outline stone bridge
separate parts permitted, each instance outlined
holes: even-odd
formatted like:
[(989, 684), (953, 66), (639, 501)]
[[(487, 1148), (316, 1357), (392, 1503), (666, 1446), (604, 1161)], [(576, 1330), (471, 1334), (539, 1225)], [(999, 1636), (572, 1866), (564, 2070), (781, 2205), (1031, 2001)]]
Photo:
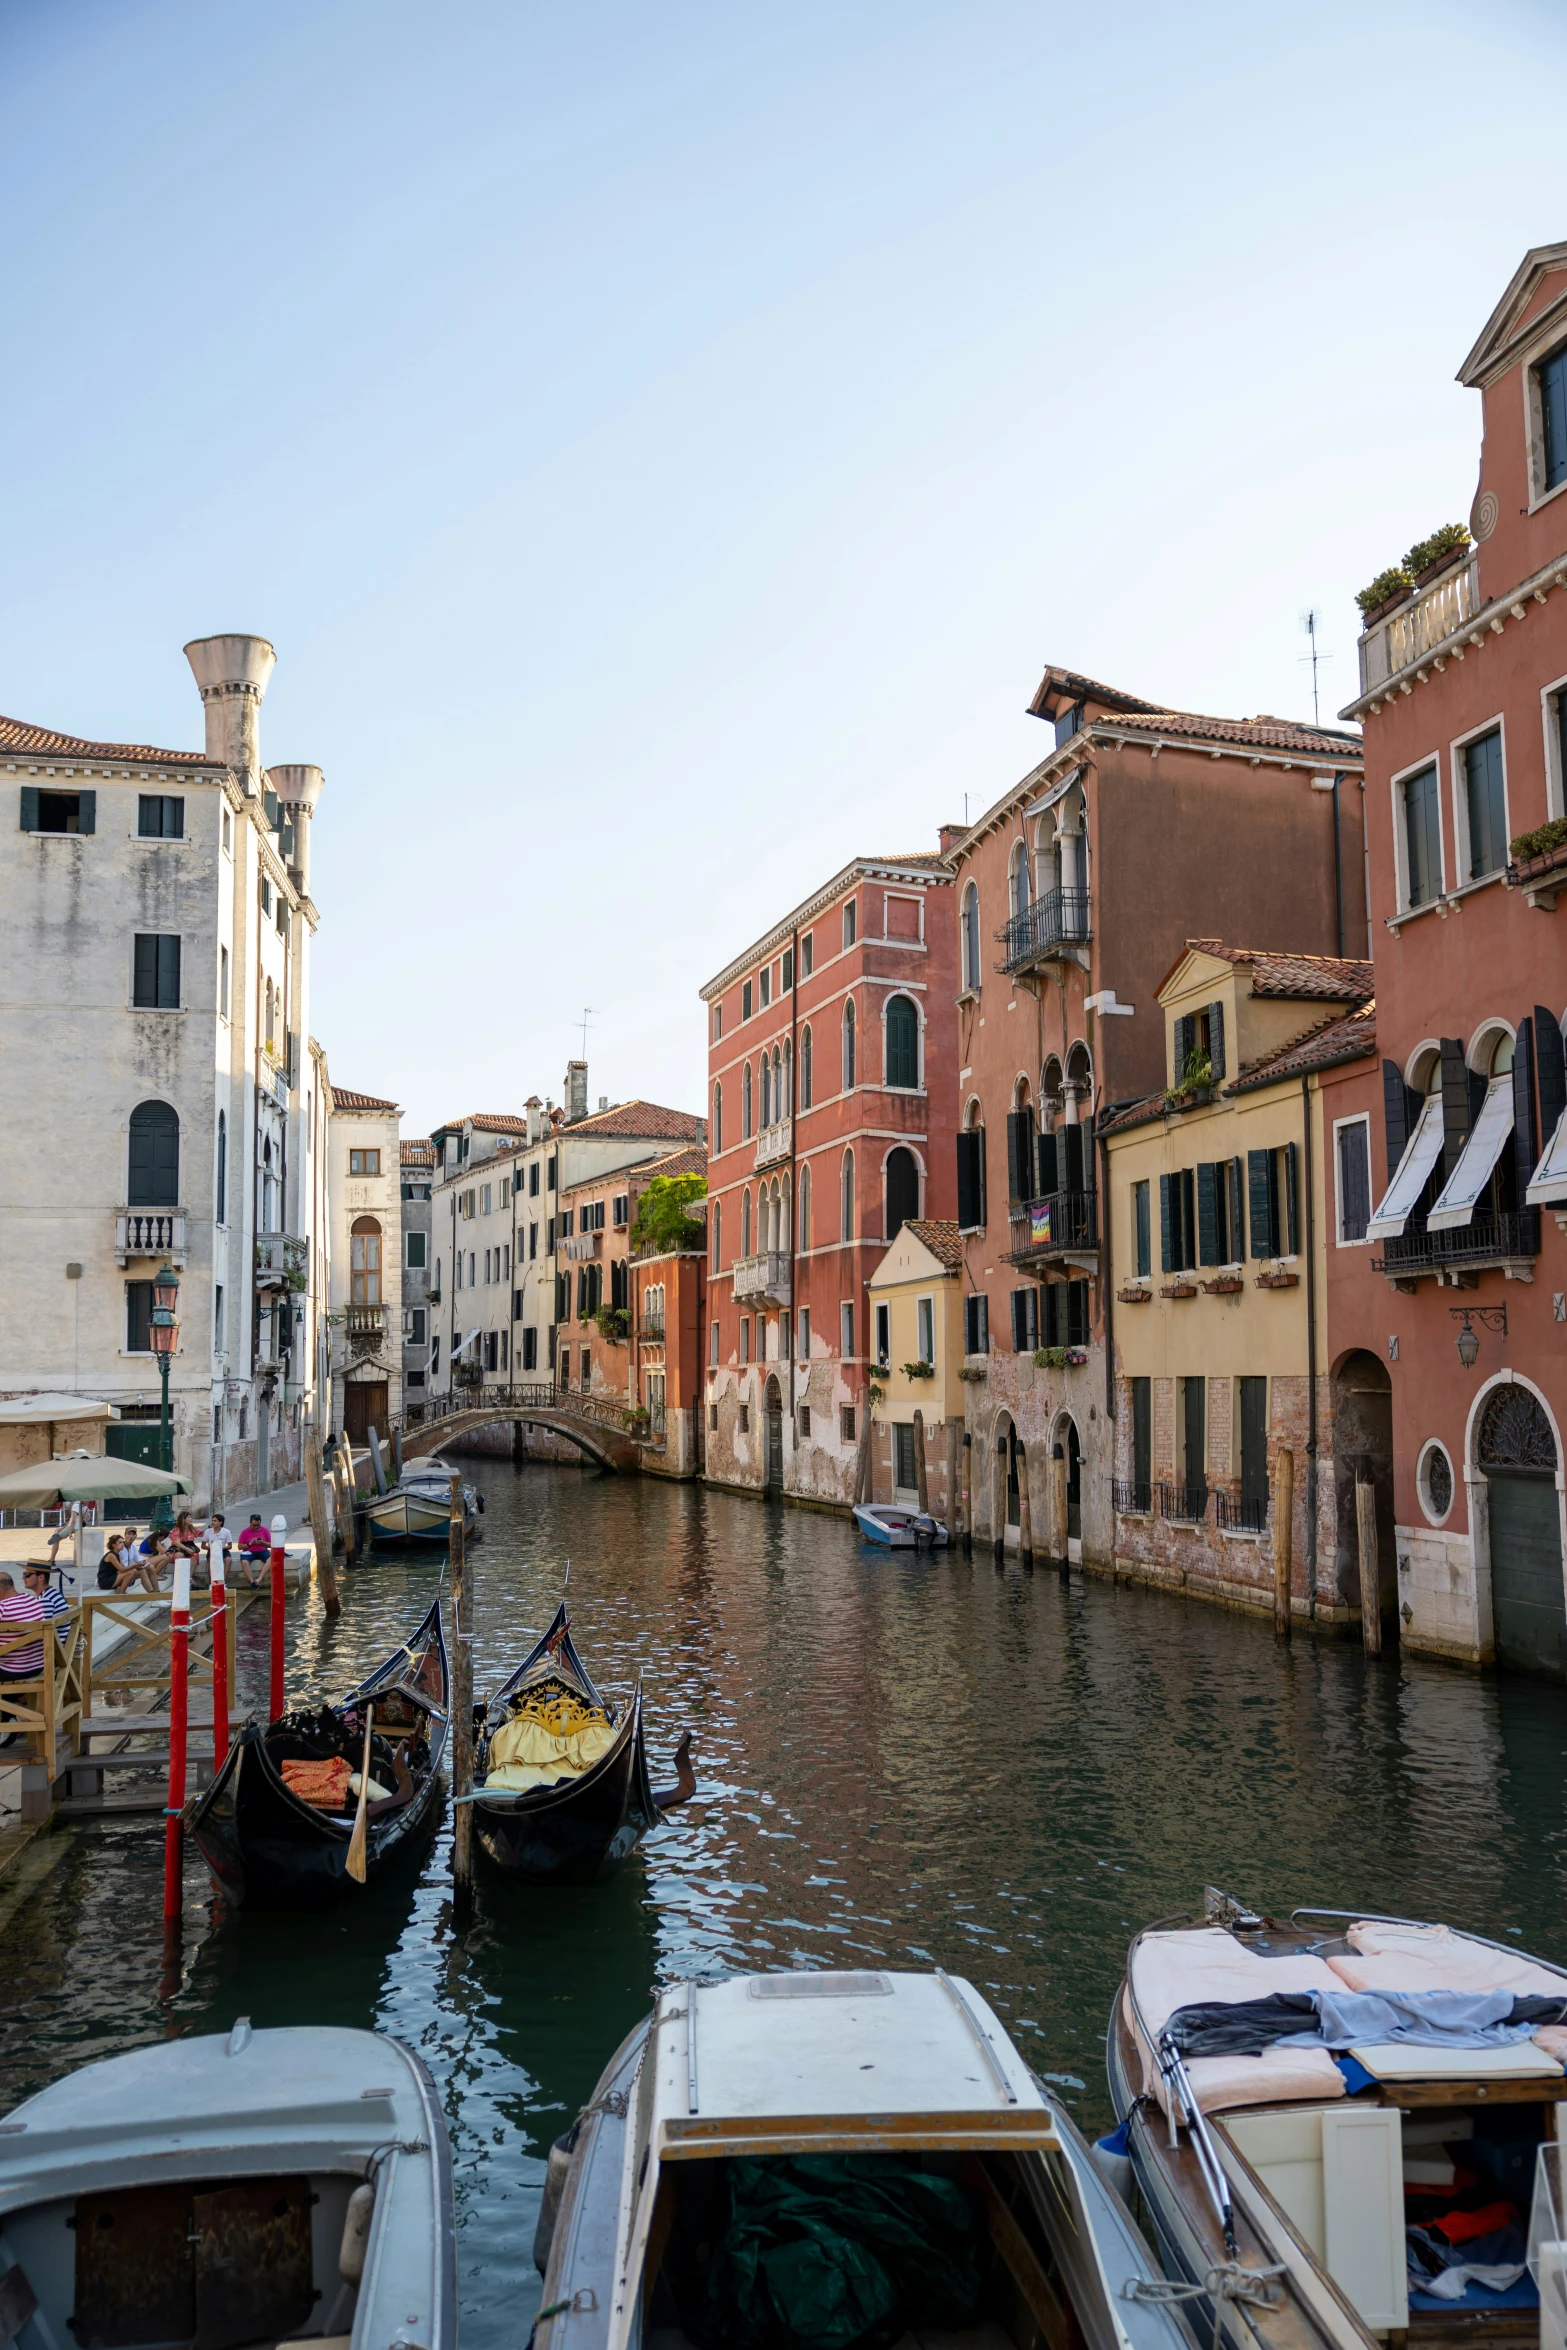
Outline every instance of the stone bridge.
[(624, 1407), (589, 1396), (576, 1395), (547, 1381), (517, 1387), (483, 1389), (470, 1404), (461, 1391), (432, 1401), (437, 1416), (403, 1429), (402, 1448), (405, 1463), (433, 1458), (474, 1431), (500, 1422), (546, 1429), (569, 1440), (599, 1466), (613, 1473), (633, 1473), (640, 1465), (640, 1450)]

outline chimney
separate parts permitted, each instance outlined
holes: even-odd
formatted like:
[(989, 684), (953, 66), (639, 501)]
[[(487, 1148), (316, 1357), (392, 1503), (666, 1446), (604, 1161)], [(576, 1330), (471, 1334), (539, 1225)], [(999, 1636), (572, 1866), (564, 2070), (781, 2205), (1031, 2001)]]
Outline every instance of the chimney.
[(183, 647), (204, 701), (207, 756), (233, 769), (247, 795), (256, 796), (260, 792), (259, 710), (276, 658), (272, 644), (258, 637), (234, 634), (192, 641)]
[(280, 804), (288, 811), (294, 830), (294, 856), (290, 870), (296, 885), (304, 896), (309, 894), (311, 820), (325, 781), (318, 766), (306, 764), (285, 764), (267, 769), (267, 779)]
[(968, 825), (944, 824), (939, 828), (939, 852), (944, 857), (950, 855), (957, 843), (965, 837), (970, 828)]
[(584, 1059), (568, 1060), (565, 1077), (566, 1115), (567, 1123), (574, 1123), (586, 1117), (588, 1108), (588, 1064)]

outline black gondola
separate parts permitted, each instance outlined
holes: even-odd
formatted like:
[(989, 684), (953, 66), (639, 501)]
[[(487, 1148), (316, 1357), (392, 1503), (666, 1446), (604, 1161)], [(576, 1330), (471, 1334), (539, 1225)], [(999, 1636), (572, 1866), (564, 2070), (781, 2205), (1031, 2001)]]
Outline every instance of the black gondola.
[[(564, 1602), (551, 1625), (486, 1706), (477, 1737), (474, 1804), (478, 1837), (485, 1852), (505, 1871), (537, 1882), (588, 1883), (607, 1877), (667, 1811), (696, 1792), (686, 1732), (677, 1751), (678, 1785), (656, 1793), (650, 1784), (645, 1747), (643, 1701), (640, 1681), (623, 1716), (601, 1695), (574, 1647)], [(486, 1789), (487, 1776), (498, 1764), (497, 1743), (509, 1728), (531, 1722), (550, 1730), (565, 1721), (609, 1739), (602, 1752), (574, 1774), (520, 1790)]]
[(188, 1825), (221, 1891), (237, 1905), (268, 1909), (317, 1908), (359, 1887), (347, 1868), (358, 1797), (340, 1811), (326, 1811), (304, 1800), (286, 1782), (281, 1765), (291, 1761), (325, 1763), (342, 1756), (358, 1771), (363, 1757), (366, 1707), (374, 1702), (371, 1779), (394, 1790), (388, 1798), (366, 1804), (365, 1883), (415, 1846), (439, 1801), (441, 1763), (449, 1730), (449, 1666), (438, 1600), (408, 1640), (334, 1706), (290, 1713), (265, 1727), (249, 1722), (240, 1730), (221, 1771), (191, 1810)]

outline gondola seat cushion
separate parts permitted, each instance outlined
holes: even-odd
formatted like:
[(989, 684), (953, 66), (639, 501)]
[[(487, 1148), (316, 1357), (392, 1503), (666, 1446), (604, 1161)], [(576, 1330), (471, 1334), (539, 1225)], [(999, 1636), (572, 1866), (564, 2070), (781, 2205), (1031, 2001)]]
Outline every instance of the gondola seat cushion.
[(285, 1787), (303, 1802), (323, 1811), (336, 1812), (343, 1809), (348, 1796), (352, 1767), (345, 1757), (335, 1756), (324, 1760), (288, 1758), (281, 1761), (279, 1768)]
[(1358, 1992), (1448, 1990), (1467, 1992), (1507, 1990), (1517, 1995), (1561, 1995), (1566, 1988), (1563, 1977), (1523, 1955), (1494, 1949), (1445, 1925), (1419, 1925), (1367, 1921), (1350, 1926), (1345, 1937), (1352, 1951), (1330, 1957), (1326, 1963), (1349, 1989)]
[[(1126, 1999), (1125, 2011), (1142, 2067), (1142, 2091), (1167, 2108), (1165, 2085), (1145, 2032), (1157, 2035), (1178, 2007), (1209, 2001), (1245, 2001), (1283, 1992), (1335, 1991), (1340, 1981), (1323, 1960), (1308, 1955), (1264, 1957), (1244, 1947), (1226, 1928), (1197, 1928), (1142, 1935), (1133, 1952), (1131, 1986), (1139, 2014)], [(1226, 2056), (1190, 2059), (1186, 2068), (1199, 2103), (1205, 2111), (1274, 2101), (1331, 2100), (1346, 2094), (1343, 2076), (1325, 2049), (1273, 2049), (1260, 2056)]]
[(528, 1700), (490, 1739), (486, 1787), (497, 1789), (527, 1790), (583, 1774), (600, 1760), (612, 1744), (616, 1733), (604, 1713), (562, 1693)]

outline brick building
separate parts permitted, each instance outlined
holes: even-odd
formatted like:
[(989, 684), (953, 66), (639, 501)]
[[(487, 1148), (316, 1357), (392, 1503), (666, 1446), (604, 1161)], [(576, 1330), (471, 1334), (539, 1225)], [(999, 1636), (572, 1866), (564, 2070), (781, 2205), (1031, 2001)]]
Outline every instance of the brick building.
[(954, 1075), (956, 935), (945, 849), (959, 834), (947, 830), (938, 852), (853, 860), (730, 963), (701, 991), (709, 1021), (709, 1167), (706, 1475), (719, 1482), (846, 1506), (854, 1498), (868, 1364), (866, 1282), (907, 1217), (951, 1217), (956, 1200), (949, 1132)]

